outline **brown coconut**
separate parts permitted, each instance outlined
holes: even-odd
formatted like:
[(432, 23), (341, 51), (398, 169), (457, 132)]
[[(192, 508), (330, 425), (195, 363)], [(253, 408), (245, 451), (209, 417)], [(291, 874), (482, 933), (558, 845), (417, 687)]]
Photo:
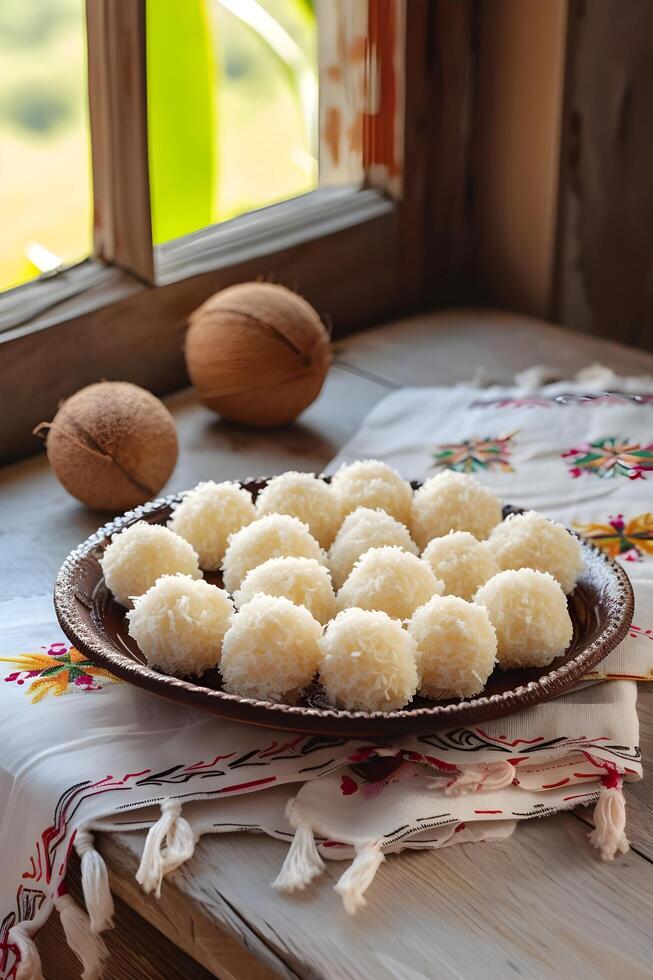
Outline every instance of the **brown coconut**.
[(133, 507), (154, 497), (166, 482), (175, 466), (178, 452), (176, 429), (171, 415), (159, 399), (146, 390), (127, 382), (101, 382), (82, 389), (62, 403), (53, 421), (47, 428), (47, 456), (54, 473), (68, 492), (89, 507), (116, 513)]
[(274, 427), (294, 420), (319, 394), (331, 362), (331, 355), (328, 334), (316, 311), (305, 299), (283, 286), (260, 282), (237, 284), (216, 293), (191, 315), (185, 349), (188, 372), (201, 400), (224, 418), (253, 426)]

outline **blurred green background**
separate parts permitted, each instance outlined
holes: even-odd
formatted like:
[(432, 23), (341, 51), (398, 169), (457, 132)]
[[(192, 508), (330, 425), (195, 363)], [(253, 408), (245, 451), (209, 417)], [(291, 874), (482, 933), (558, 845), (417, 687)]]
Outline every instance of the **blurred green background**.
[[(317, 185), (317, 36), (312, 0), (147, 0), (149, 140), (154, 241), (161, 242), (276, 201), (308, 191)], [(0, 0), (0, 290), (23, 282), (61, 263), (73, 262), (88, 255), (92, 246), (92, 202), (83, 0)]]

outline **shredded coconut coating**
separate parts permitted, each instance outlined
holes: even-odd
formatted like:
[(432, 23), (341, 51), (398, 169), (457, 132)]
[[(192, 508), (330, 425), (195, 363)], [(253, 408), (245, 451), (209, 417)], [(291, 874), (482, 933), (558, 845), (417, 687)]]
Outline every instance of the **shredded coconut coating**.
[(139, 521), (112, 536), (111, 542), (100, 561), (106, 584), (118, 603), (126, 607), (132, 607), (131, 599), (143, 594), (163, 575), (185, 574), (194, 579), (201, 578), (197, 554), (188, 542), (167, 528)]
[(233, 594), (241, 585), (247, 572), (271, 558), (282, 557), (305, 557), (315, 559), (318, 563), (326, 565), (326, 556), (315, 539), (311, 535), (307, 526), (296, 517), (285, 515), (271, 514), (256, 520), (251, 524), (234, 533), (229, 539), (223, 563), (223, 578), (225, 587)]
[(295, 604), (305, 606), (316, 620), (324, 625), (336, 615), (336, 599), (328, 570), (314, 559), (293, 557), (271, 558), (247, 573), (241, 587), (234, 595), (235, 607), (240, 608), (258, 593), (274, 596), (285, 597)]
[(219, 663), (223, 639), (232, 619), (233, 605), (227, 592), (203, 580), (198, 580), (186, 575), (164, 575), (142, 595), (135, 599), (134, 608), (127, 615), (129, 633), (134, 639), (150, 665), (168, 674), (178, 676), (200, 675)]
[(564, 593), (555, 578), (549, 573), (524, 568), (500, 572), (479, 589), (473, 602), (486, 608), (497, 635), (499, 665), (504, 668), (541, 667), (550, 664), (552, 660), (565, 652), (572, 638), (573, 630)]
[(410, 483), (403, 479), (398, 472), (386, 464), (376, 460), (366, 460), (342, 465), (333, 476), (332, 486), (341, 498), (344, 516), (361, 506), (374, 509), (380, 508), (405, 525), (410, 527), (412, 497), (413, 493)]
[(445, 536), (450, 531), (468, 531), (479, 540), (486, 539), (494, 526), (501, 521), (502, 513), (501, 503), (494, 493), (467, 474), (445, 470), (425, 482), (414, 494), (412, 510), (412, 530), (414, 539), (422, 551), (433, 538)]
[(225, 690), (241, 696), (277, 702), (292, 703), (297, 700), (302, 689), (311, 683), (319, 665), (320, 651), (318, 643), (322, 630), (320, 625), (304, 607), (293, 604), (289, 599), (259, 594), (243, 606), (235, 616), (224, 640), (221, 667)]
[(583, 569), (583, 557), (580, 541), (561, 524), (552, 521), (533, 510), (522, 514), (510, 515), (493, 530), (488, 542), (495, 555), (499, 568), (504, 569), (530, 568), (549, 573), (558, 581), (566, 595), (572, 592)]
[(357, 561), (352, 571), (337, 595), (337, 602), (339, 610), (355, 607), (368, 610), (383, 611), (393, 618), (407, 621), (416, 610), (433, 596), (441, 594), (444, 588), (443, 582), (437, 579), (429, 565), (419, 558), (404, 551), (399, 547), (386, 546), (370, 549)]
[(423, 552), (422, 559), (428, 563), (436, 576), (444, 583), (444, 594), (456, 596), (468, 600), (472, 599), (478, 588), (498, 572), (499, 568), (492, 552), (486, 542), (479, 542), (471, 533), (464, 531), (451, 531), (448, 535), (432, 539)]
[(495, 666), (497, 649), (497, 638), (486, 609), (481, 606), (476, 606), (457, 596), (449, 595), (434, 597), (414, 613), (407, 630), (416, 643), (418, 654), (417, 660), (420, 677), (420, 693), (428, 698), (441, 699), (474, 696), (482, 691)]
[(333, 489), (331, 485), (318, 478), (314, 474), (289, 471), (271, 479), (258, 495), (256, 502), (256, 512), (259, 517), (274, 513), (291, 515), (296, 517), (307, 525), (311, 533), (322, 547), (326, 549), (331, 545), (342, 520), (342, 510), (339, 496)]
[(357, 560), (371, 547), (395, 546), (417, 556), (418, 550), (409, 533), (407, 527), (382, 510), (359, 507), (345, 518), (329, 551), (329, 564), (335, 588), (341, 588)]
[(386, 712), (399, 709), (412, 700), (417, 690), (418, 678), (415, 643), (398, 622), (382, 612), (352, 608), (339, 613), (328, 625), (320, 642), (322, 657), (320, 668), (320, 680), (329, 699), (338, 707), (349, 710), (376, 711)]
[(229, 536), (255, 519), (255, 510), (250, 493), (234, 482), (215, 483), (211, 480), (200, 483), (185, 495), (182, 501), (175, 505), (168, 527), (189, 542), (198, 554), (200, 568), (213, 571), (219, 569), (223, 560)]

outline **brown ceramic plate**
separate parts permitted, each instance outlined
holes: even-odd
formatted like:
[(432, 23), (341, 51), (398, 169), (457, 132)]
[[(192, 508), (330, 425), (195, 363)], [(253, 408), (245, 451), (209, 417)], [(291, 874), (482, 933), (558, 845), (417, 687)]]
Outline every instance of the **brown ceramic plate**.
[[(333, 708), (318, 685), (307, 691), (299, 704), (291, 706), (238, 697), (222, 691), (219, 671), (209, 671), (198, 681), (170, 677), (149, 668), (139, 649), (128, 634), (124, 608), (114, 602), (105, 585), (99, 560), (112, 534), (138, 520), (164, 524), (170, 516), (172, 504), (181, 499), (181, 494), (153, 501), (105, 525), (70, 554), (61, 567), (54, 590), (55, 609), (62, 628), (73, 644), (89, 658), (115, 675), (160, 696), (239, 722), (274, 728), (334, 736), (387, 737), (431, 732), (443, 728), (465, 727), (492, 718), (500, 717), (558, 696), (596, 666), (626, 636), (633, 614), (633, 591), (624, 569), (582, 538), (585, 568), (568, 604), (575, 632), (568, 651), (546, 668), (494, 671), (482, 693), (470, 700), (434, 701), (417, 697), (408, 708), (388, 713), (349, 712)], [(241, 484), (255, 496), (266, 483), (264, 479), (248, 480)], [(218, 574), (206, 578), (222, 585)]]

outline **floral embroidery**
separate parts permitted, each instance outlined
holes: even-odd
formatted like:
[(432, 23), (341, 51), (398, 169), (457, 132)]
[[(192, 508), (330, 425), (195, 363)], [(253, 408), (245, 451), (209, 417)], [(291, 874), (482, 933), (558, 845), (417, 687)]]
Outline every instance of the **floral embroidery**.
[(563, 453), (562, 458), (568, 459), (570, 464), (569, 474), (576, 479), (584, 473), (592, 474), (601, 478), (612, 478), (616, 476), (623, 476), (632, 480), (644, 478), (645, 472), (653, 469), (653, 444), (642, 446), (638, 443), (631, 443), (626, 440), (620, 441), (616, 436), (589, 443), (584, 443)]
[(347, 796), (355, 794), (358, 790), (358, 785), (356, 781), (346, 774), (341, 776), (341, 780), (340, 787), (342, 795)]
[(389, 783), (395, 781), (393, 778), (386, 780), (379, 780), (372, 782), (358, 782), (346, 774), (341, 776), (340, 791), (343, 796), (350, 796), (360, 792), (365, 799), (373, 799), (381, 793)]
[(495, 438), (472, 438), (457, 444), (441, 444), (437, 453), (433, 454), (433, 467), (444, 467), (456, 471), (470, 473), (482, 470), (498, 470), (502, 472), (513, 472), (513, 468), (510, 464), (510, 457), (512, 449), (512, 441), (517, 433), (513, 432), (507, 435)]
[(638, 626), (631, 625), (629, 632), (630, 638), (645, 638), (649, 640), (653, 641), (653, 629), (644, 629)]
[(374, 799), (382, 793), (387, 786), (409, 776), (417, 775), (416, 767), (404, 761), (399, 764), (393, 771), (383, 778), (371, 780), (362, 779), (359, 784), (351, 775), (343, 774), (340, 779), (340, 791), (343, 796), (351, 796), (359, 792), (362, 797), (368, 800)]
[(600, 548), (613, 558), (620, 557), (628, 561), (641, 561), (644, 554), (653, 556), (653, 513), (647, 512), (631, 519), (626, 522), (622, 513), (609, 518), (607, 524), (594, 523), (574, 525), (582, 535)]
[(21, 668), (3, 678), (7, 682), (16, 682), (19, 686), (29, 682), (26, 693), (30, 694), (32, 703), (37, 703), (51, 693), (55, 696), (60, 696), (69, 692), (71, 686), (79, 690), (91, 691), (100, 690), (102, 685), (96, 683), (99, 678), (115, 682), (119, 681), (109, 671), (96, 665), (73, 647), (67, 649), (65, 643), (53, 643), (45, 653), (38, 653), (19, 655), (15, 657), (0, 658), (0, 662), (10, 663)]

